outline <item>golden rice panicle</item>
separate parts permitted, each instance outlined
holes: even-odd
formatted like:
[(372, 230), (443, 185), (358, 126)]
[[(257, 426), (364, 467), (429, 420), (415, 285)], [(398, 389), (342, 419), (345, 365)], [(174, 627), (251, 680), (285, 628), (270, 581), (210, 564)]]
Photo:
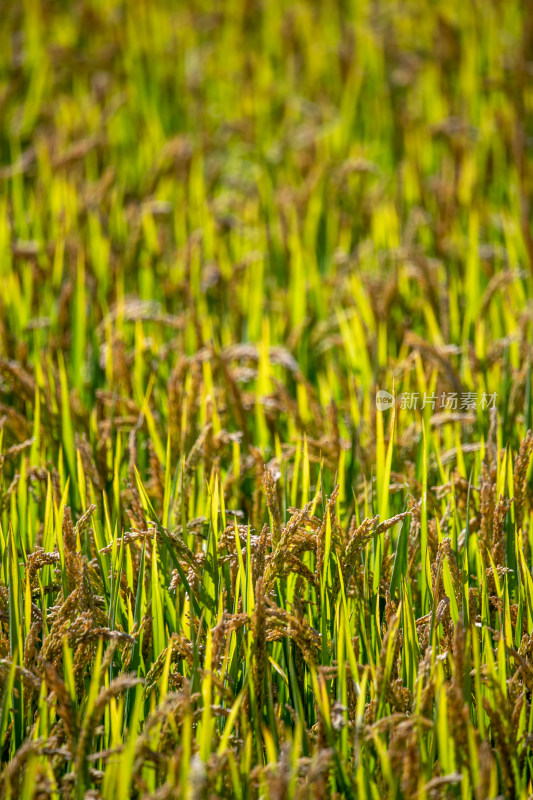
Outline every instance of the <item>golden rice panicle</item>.
[(75, 709), (72, 700), (63, 680), (59, 676), (56, 670), (52, 664), (46, 663), (44, 666), (44, 678), (50, 693), (54, 695), (56, 699), (57, 712), (63, 724), (67, 739), (67, 743), (72, 755), (75, 751), (78, 734), (78, 721)]
[(491, 553), (494, 563), (496, 567), (505, 567), (505, 550), (506, 542), (505, 519), (513, 501), (500, 496), (494, 511), (492, 544)]
[(46, 553), (41, 547), (36, 546), (33, 551), (28, 556), (25, 569), (26, 574), (25, 578), (29, 581), (30, 587), (34, 587), (35, 580), (38, 570), (45, 566), (57, 564), (60, 560), (60, 556), (59, 552)]
[(266, 556), (268, 536), (269, 529), (267, 524), (265, 524), (262, 529), (257, 546), (254, 550), (252, 559), (253, 581), (255, 585), (258, 580), (264, 573), (266, 560)]
[(479, 745), (478, 754), (479, 767), (480, 765), (478, 784), (474, 787), (475, 793), (475, 800), (486, 800), (490, 795), (492, 776), (496, 766), (492, 748), (490, 744), (487, 740), (482, 740)]
[(468, 759), (468, 727), (470, 719), (470, 712), (465, 700), (463, 689), (465, 677), (465, 660), (466, 650), (469, 646), (469, 632), (459, 620), (455, 628), (452, 645), (453, 669), (453, 674), (448, 694), (448, 709), (450, 726), (454, 739), (456, 752), (460, 760)]
[(397, 606), (395, 602), (391, 599), (390, 591), (387, 590), (385, 600), (386, 600), (385, 609), (384, 634), (389, 626), (397, 610)]
[(267, 557), (264, 575), (264, 585), (266, 594), (270, 591), (277, 577), (283, 575), (287, 559), (288, 549), (292, 542), (300, 526), (309, 520), (309, 513), (313, 504), (310, 502), (299, 510), (293, 510), (293, 514), (283, 529), (278, 544)]
[(266, 614), (263, 578), (258, 578), (255, 588), (255, 606), (252, 618), (253, 658), (253, 680), (257, 712), (261, 718), (264, 699), (264, 684), (266, 649)]
[(72, 594), (82, 583), (83, 578), (82, 571), (83, 557), (77, 551), (77, 530), (73, 525), (71, 511), (70, 507), (65, 507), (64, 511), (63, 526), (63, 539), (65, 566), (69, 590)]
[(58, 666), (62, 655), (63, 639), (69, 630), (72, 621), (77, 619), (79, 610), (79, 592), (76, 588), (59, 607), (48, 633), (44, 639), (39, 657), (39, 661), (43, 664), (49, 662)]
[[(18, 797), (22, 788), (24, 768), (31, 755), (38, 752), (42, 745), (42, 740), (27, 740), (18, 750), (12, 759), (5, 767), (0, 774), (0, 789), (3, 797)], [(36, 776), (36, 783), (35, 788), (44, 788), (40, 774)], [(51, 788), (48, 784), (45, 789)], [(45, 793), (49, 796), (51, 791)]]
[(38, 653), (38, 647), (37, 647), (42, 629), (42, 618), (37, 618), (32, 621), (29, 632), (24, 642), (23, 665), (26, 669), (30, 670), (34, 668)]
[(75, 529), (78, 535), (80, 535), (86, 530), (89, 525), (91, 519), (94, 514), (97, 510), (97, 506), (95, 504), (91, 504), (80, 518), (76, 524)]
[[(364, 519), (356, 529), (355, 524), (355, 517), (352, 521), (349, 532), (348, 541), (342, 560), (342, 571), (345, 584), (347, 583), (350, 576), (358, 567), (358, 559), (361, 551), (364, 547), (371, 532), (379, 520), (379, 516)], [(358, 590), (358, 583), (356, 580), (356, 587)]]
[(522, 528), (524, 510), (526, 494), (526, 481), (528, 468), (531, 455), (533, 448), (533, 432), (529, 430), (520, 445), (519, 452), (514, 465), (513, 475), (514, 497), (515, 514), (516, 524), (518, 529)]
[(227, 610), (224, 609), (221, 619), (213, 629), (212, 662), (214, 669), (219, 669), (220, 667), (227, 634)]

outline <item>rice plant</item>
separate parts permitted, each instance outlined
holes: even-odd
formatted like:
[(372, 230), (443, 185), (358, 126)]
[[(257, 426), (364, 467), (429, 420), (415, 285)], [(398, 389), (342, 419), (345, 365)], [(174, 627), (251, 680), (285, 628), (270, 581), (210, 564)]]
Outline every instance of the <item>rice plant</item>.
[(0, 22), (0, 794), (1, 798), (94, 800), (384, 798), (410, 800), (533, 797), (533, 234), (531, 223), (533, 176), (532, 8), (530, 2), (442, 0), (268, 0), (72, 0), (4, 0)]

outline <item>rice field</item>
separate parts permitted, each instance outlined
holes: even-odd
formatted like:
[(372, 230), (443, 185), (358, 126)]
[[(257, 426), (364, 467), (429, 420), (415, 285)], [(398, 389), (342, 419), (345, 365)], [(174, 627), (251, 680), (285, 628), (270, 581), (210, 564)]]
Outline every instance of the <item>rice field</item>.
[(6, 800), (324, 800), (478, 800), (533, 797), (533, 227), (533, 4), (516, 0), (268, 0), (4, 0), (0, 15), (0, 796)]

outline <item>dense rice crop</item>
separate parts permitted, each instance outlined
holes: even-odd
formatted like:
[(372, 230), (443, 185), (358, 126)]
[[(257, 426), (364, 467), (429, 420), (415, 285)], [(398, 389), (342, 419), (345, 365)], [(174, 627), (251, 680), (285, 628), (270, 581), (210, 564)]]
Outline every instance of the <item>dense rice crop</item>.
[(3, 0), (0, 27), (0, 794), (5, 799), (252, 798), (526, 798), (533, 795), (533, 489), (532, 469), (533, 241), (530, 206), (533, 193), (533, 8), (520, 0), (294, 0), (134, 0)]

